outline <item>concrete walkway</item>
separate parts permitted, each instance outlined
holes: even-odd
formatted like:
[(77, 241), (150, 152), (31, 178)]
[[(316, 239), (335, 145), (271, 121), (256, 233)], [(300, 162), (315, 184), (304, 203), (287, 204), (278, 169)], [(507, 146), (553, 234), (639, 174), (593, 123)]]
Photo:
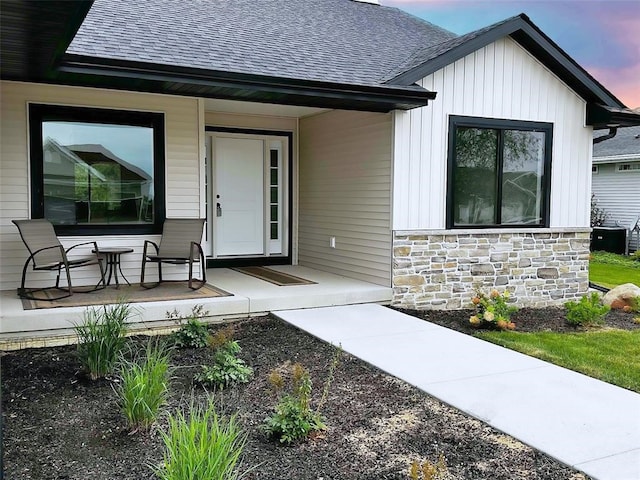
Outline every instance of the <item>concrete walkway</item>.
[(273, 312), (281, 319), (323, 340), (342, 347), (346, 351), (392, 375), (404, 380), (431, 395), (471, 415), (574, 468), (600, 480), (640, 480), (640, 395), (568, 370), (421, 320), (378, 305), (356, 305)]

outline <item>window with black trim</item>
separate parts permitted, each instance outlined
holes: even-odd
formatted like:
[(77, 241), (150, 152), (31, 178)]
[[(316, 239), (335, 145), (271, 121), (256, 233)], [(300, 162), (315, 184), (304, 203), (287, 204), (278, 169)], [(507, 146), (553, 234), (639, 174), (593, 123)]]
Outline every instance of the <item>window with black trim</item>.
[(164, 138), (164, 114), (157, 113), (35, 104), (29, 106), (31, 165), (31, 218), (46, 218), (52, 222), (58, 233), (70, 235), (127, 233), (132, 234), (159, 233), (165, 217)]
[(449, 124), (447, 223), (447, 228), (484, 228), (505, 226), (514, 227), (544, 227), (549, 225), (550, 176), (552, 143), (552, 124), (547, 123), (451, 116)]

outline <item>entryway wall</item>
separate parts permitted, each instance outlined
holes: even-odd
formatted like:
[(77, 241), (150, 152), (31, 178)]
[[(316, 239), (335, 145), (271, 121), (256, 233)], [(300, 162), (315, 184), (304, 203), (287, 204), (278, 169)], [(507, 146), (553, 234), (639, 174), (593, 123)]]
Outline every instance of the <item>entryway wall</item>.
[(392, 244), (391, 219), (392, 139), (392, 116), (388, 114), (342, 111), (335, 110), (300, 119), (299, 259), (301, 265), (389, 287), (391, 283)]
[(293, 133), (292, 146), (293, 157), (292, 162), (292, 170), (290, 174), (292, 178), (292, 189), (291, 194), (293, 207), (290, 213), (292, 220), (291, 228), (292, 230), (292, 237), (291, 252), (292, 264), (297, 264), (298, 220), (297, 216), (298, 168), (298, 118), (294, 117), (286, 117), (259, 115), (226, 113), (207, 111), (204, 119), (206, 127), (219, 127), (234, 128), (250, 130), (261, 130), (279, 132), (289, 132)]

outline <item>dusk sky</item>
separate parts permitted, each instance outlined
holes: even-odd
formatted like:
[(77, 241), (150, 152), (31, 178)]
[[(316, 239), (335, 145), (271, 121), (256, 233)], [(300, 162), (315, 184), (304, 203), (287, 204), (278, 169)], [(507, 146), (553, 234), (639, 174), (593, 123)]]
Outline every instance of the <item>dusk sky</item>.
[(489, 25), (523, 12), (549, 37), (628, 107), (640, 108), (640, 0), (634, 0), (380, 0), (383, 5), (397, 7), (458, 34), (463, 34)]

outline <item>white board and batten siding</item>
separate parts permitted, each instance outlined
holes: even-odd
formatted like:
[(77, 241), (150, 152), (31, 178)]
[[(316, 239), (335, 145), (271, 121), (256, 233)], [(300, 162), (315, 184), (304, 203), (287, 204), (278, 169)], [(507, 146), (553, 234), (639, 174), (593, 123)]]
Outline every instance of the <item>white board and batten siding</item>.
[[(619, 171), (620, 163), (640, 165), (640, 157), (616, 163), (600, 163), (601, 159), (593, 158), (599, 162), (593, 164), (597, 166), (597, 173), (593, 173), (592, 186), (592, 192), (596, 196), (598, 207), (603, 209), (607, 214), (607, 219), (605, 225), (613, 226), (617, 223), (622, 226), (629, 227), (640, 215), (640, 169), (623, 170)], [(630, 252), (640, 249), (635, 232), (631, 237)]]
[[(391, 284), (391, 190), (392, 119), (390, 114), (385, 114), (339, 111), (333, 111), (300, 119), (299, 193), (299, 264), (385, 286)], [(331, 237), (335, 237), (335, 249), (330, 246)]]
[(506, 37), (486, 46), (431, 74), (418, 83), (428, 90), (437, 92), (437, 98), (426, 107), (394, 113), (394, 137), (393, 230), (446, 229), (446, 203), (448, 131), (450, 115), (545, 122), (553, 123), (550, 228), (589, 227), (592, 135), (592, 128), (584, 126), (586, 102), (536, 59), (510, 38)]
[[(199, 217), (201, 208), (201, 188), (200, 135), (202, 120), (201, 105), (197, 99), (181, 97), (15, 82), (1, 82), (0, 183), (0, 289), (5, 290), (15, 289), (19, 284), (22, 267), (28, 255), (15, 226), (11, 223), (12, 219), (30, 218), (30, 192), (28, 137), (28, 103), (35, 103), (156, 112), (165, 113), (166, 189), (166, 212), (168, 217)], [(65, 247), (81, 242), (96, 240), (100, 246), (117, 246), (134, 248), (134, 253), (122, 255), (122, 266), (124, 273), (130, 281), (139, 281), (142, 247), (145, 239), (158, 240), (159, 236), (120, 235), (116, 236), (76, 237), (62, 237), (61, 241)], [(97, 269), (90, 267), (73, 270), (74, 283), (78, 285), (89, 284), (97, 280)], [(52, 273), (31, 272), (28, 278), (36, 281), (31, 284), (37, 286), (51, 285)], [(183, 275), (182, 267), (177, 267), (176, 275)]]

